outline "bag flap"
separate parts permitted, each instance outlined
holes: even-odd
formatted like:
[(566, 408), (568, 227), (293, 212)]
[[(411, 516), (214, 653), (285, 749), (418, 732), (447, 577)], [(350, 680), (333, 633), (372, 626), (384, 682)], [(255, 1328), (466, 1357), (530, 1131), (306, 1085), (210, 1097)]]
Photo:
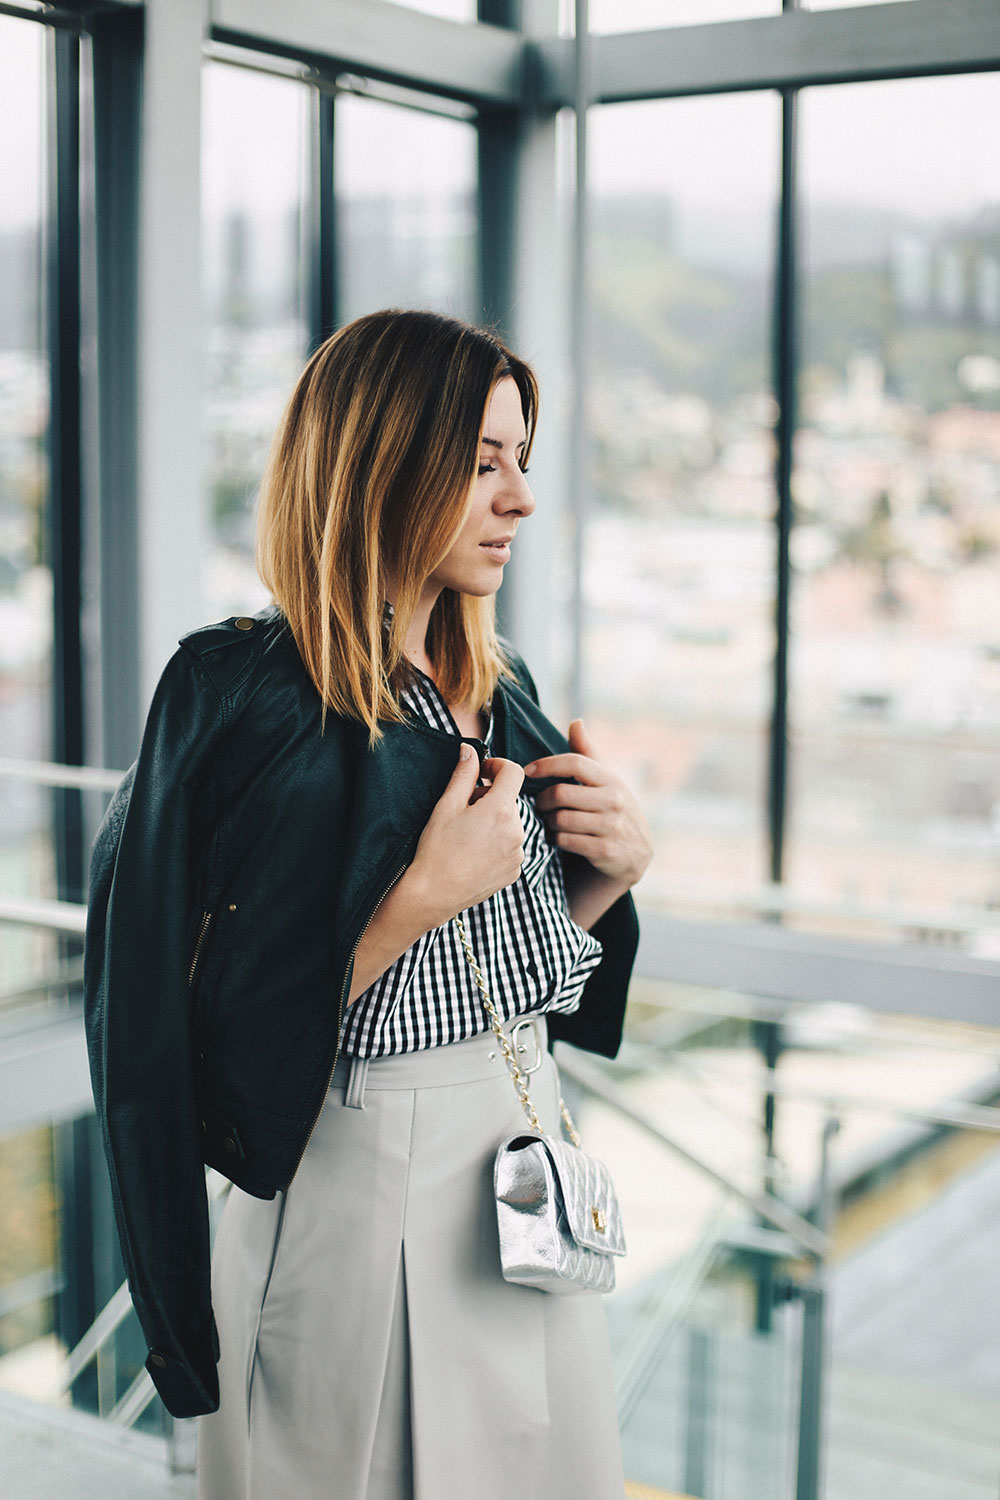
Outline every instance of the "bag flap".
[(579, 1246), (620, 1257), (627, 1253), (620, 1210), (608, 1169), (602, 1163), (578, 1148), (546, 1136), (543, 1142), (561, 1189), (570, 1231)]

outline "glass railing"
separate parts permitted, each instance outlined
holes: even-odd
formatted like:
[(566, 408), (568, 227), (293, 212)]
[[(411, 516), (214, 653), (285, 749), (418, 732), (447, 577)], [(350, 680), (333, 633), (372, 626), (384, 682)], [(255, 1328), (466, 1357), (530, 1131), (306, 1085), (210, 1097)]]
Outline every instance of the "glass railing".
[[(1000, 1178), (1000, 1029), (869, 1013), (860, 1007), (781, 1006), (755, 997), (640, 980), (626, 1043), (614, 1065), (567, 1053), (563, 1072), (589, 1086), (577, 1111), (588, 1148), (611, 1161), (624, 1204), (633, 1270), (607, 1304), (617, 1362), (623, 1449), (635, 1495), (679, 1494), (709, 1500), (841, 1500), (903, 1492), (940, 1500), (993, 1500), (1000, 1463), (1000, 1440), (987, 1418), (1000, 1342), (991, 1263), (995, 1196)], [(764, 1067), (765, 1027), (779, 1028), (776, 1067)], [(803, 1222), (828, 1244), (808, 1247), (794, 1233)], [(774, 1104), (770, 1135), (765, 1127), (768, 1097)]]
[[(994, 1500), (1000, 1449), (991, 1416), (1000, 1343), (989, 1269), (1000, 1163), (1000, 1029), (876, 1013), (859, 1006), (804, 1004), (641, 977), (635, 981), (626, 1039), (615, 1063), (560, 1048), (564, 1083), (588, 1149), (609, 1163), (622, 1204), (630, 1250), (607, 1305), (629, 1494), (718, 1500), (851, 1500), (890, 1492), (919, 1493), (923, 1500)], [(144, 1370), (145, 1345), (122, 1281), (109, 1213), (94, 1212), (88, 1242), (105, 1290), (65, 1248), (73, 1239), (59, 1219), (68, 1143), (86, 1157), (95, 1206), (105, 1190), (93, 1122), (52, 1096), (73, 1045), (82, 1053), (82, 1020), (67, 963), (21, 973), (0, 1007), (0, 1071), (8, 1084), (30, 1069), (30, 1088), (3, 1087), (0, 1103), (0, 1388), (81, 1407), (119, 1427), (166, 1435), (173, 1469), (193, 1468), (194, 1426), (169, 1421)], [(0, 899), (0, 927), (26, 926), (55, 935), (82, 932), (83, 908), (67, 903)], [(66, 1341), (63, 1302), (91, 1297), (94, 1311), (84, 1337)], [(88, 789), (110, 790), (115, 773), (92, 773)], [(210, 1173), (210, 1193), (217, 1212), (226, 1181)], [(28, 768), (40, 780), (59, 777), (60, 768)]]

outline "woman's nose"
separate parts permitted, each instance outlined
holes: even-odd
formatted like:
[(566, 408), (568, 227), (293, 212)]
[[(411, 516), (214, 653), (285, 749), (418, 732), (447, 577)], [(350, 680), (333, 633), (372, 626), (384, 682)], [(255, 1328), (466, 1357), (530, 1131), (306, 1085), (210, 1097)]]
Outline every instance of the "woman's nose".
[(515, 511), (523, 517), (530, 515), (537, 505), (524, 473), (518, 469), (516, 473), (512, 473), (508, 484), (504, 486), (503, 491), (498, 497), (496, 508), (504, 515)]

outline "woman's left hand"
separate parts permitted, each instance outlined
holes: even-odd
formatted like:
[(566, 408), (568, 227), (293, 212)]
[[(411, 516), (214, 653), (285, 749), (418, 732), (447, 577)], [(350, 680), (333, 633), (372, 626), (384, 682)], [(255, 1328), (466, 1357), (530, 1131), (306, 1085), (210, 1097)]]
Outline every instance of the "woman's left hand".
[(541, 779), (557, 776), (561, 780), (539, 792), (535, 808), (543, 815), (556, 846), (566, 852), (582, 856), (599, 875), (622, 893), (638, 881), (651, 861), (653, 850), (649, 826), (634, 797), (621, 779), (598, 760), (596, 748), (579, 718), (569, 726), (570, 752), (543, 758), (524, 767), (526, 777)]

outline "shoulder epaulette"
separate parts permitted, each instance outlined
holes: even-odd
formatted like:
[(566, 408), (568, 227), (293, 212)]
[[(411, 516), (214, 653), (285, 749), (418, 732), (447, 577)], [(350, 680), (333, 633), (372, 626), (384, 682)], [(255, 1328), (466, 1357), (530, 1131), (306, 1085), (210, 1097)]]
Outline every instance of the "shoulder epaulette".
[(223, 648), (248, 643), (255, 632), (260, 630), (262, 622), (258, 619), (248, 616), (234, 616), (222, 622), (206, 625), (184, 635), (180, 640), (180, 644), (197, 656), (203, 656)]
[(243, 685), (260, 659), (266, 622), (259, 617), (232, 616), (225, 621), (199, 628), (181, 638), (180, 646), (197, 659), (224, 698), (228, 698)]

